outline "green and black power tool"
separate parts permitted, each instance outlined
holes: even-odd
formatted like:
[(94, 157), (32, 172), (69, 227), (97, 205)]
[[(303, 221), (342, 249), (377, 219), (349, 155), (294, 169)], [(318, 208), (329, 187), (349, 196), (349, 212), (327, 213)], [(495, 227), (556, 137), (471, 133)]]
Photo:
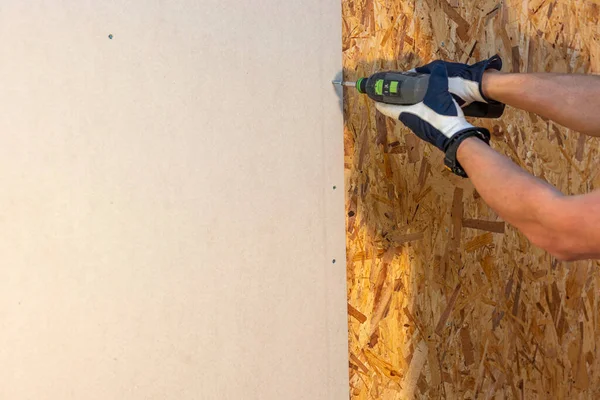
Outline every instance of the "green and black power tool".
[[(415, 72), (398, 72), (388, 71), (386, 72), (378, 72), (368, 77), (360, 78), (356, 82), (340, 81), (333, 81), (332, 84), (355, 87), (359, 93), (366, 94), (372, 99), (378, 102), (400, 105), (410, 105), (422, 102), (427, 91), (429, 80), (429, 75)], [(475, 102), (470, 104), (462, 109), (466, 116), (485, 118), (497, 118), (501, 116), (504, 110), (504, 104), (500, 103), (487, 103)]]

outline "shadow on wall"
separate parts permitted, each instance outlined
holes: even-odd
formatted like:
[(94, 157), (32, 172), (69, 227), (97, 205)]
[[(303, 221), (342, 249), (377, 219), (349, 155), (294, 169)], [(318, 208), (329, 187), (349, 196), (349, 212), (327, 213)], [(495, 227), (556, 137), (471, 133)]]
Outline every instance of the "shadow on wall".
[[(402, 244), (405, 240), (398, 235), (399, 231), (409, 225), (414, 209), (408, 200), (411, 189), (406, 179), (395, 175), (405, 162), (415, 163), (423, 146), (416, 137), (410, 138), (411, 133), (398, 122), (384, 116), (376, 111), (373, 101), (366, 95), (358, 93), (355, 88), (343, 87), (344, 99), (343, 106), (345, 125), (345, 155), (353, 159), (352, 165), (345, 165), (350, 172), (347, 202), (347, 226), (349, 234), (353, 231), (355, 223), (366, 229), (371, 240), (384, 249)], [(387, 60), (359, 61), (355, 71), (344, 70), (343, 75), (345, 80), (353, 81), (380, 71), (393, 70), (408, 70), (426, 62), (413, 55), (404, 63), (399, 60)]]
[[(464, 218), (498, 221), (468, 181), (454, 176), (443, 168), (442, 153), (418, 139), (400, 124), (376, 112), (372, 100), (351, 88), (344, 88), (347, 255), (351, 383), (367, 390), (371, 396), (381, 395), (376, 386), (402, 394), (401, 398), (411, 398), (418, 393), (425, 398), (438, 398), (447, 383), (463, 391), (482, 363), (481, 352), (489, 341), (503, 351), (508, 343), (517, 343), (531, 358), (536, 356), (527, 343), (537, 340), (549, 348), (564, 349), (567, 344), (556, 337), (532, 337), (531, 331), (514, 340), (516, 330), (521, 332), (517, 319), (526, 327), (539, 318), (548, 318), (547, 312), (540, 313), (538, 303), (545, 308), (561, 307), (565, 274), (542, 281), (523, 274), (523, 270), (546, 277), (546, 271), (562, 267), (542, 251), (531, 246), (521, 234), (509, 228), (506, 233), (463, 228)], [(562, 157), (558, 146), (570, 139), (563, 130), (538, 117), (508, 107), (503, 118), (496, 120), (473, 119), (470, 123), (488, 128), (493, 133), (492, 142), (496, 149), (514, 159), (523, 158), (535, 141), (547, 143), (551, 157)], [(473, 63), (498, 52), (504, 61), (503, 72), (589, 72), (589, 64), (581, 71), (573, 71), (564, 49), (537, 36), (530, 39), (535, 50), (525, 63), (514, 48), (489, 49), (466, 62)], [(422, 59), (413, 52), (397, 60), (359, 60), (355, 69), (342, 71), (346, 81), (384, 70), (408, 70), (436, 59)], [(502, 371), (492, 366), (489, 373), (501, 378), (512, 391), (522, 380), (523, 368), (531, 368), (517, 360), (503, 360), (506, 364)], [(576, 326), (580, 312), (574, 302), (566, 312), (573, 316), (566, 324)], [(546, 168), (545, 160), (533, 157), (530, 164), (523, 163), (527, 169)], [(547, 293), (547, 286), (554, 290), (548, 304), (540, 293)], [(501, 390), (486, 382), (486, 390)], [(559, 358), (566, 363), (566, 350)]]
[[(427, 180), (434, 175), (448, 181), (443, 189), (452, 189), (456, 186), (465, 189), (470, 188), (470, 182), (455, 177), (444, 170), (442, 157), (437, 150), (421, 141), (399, 122), (386, 117), (376, 111), (373, 101), (353, 88), (333, 86), (343, 108), (345, 127), (345, 155), (354, 159), (353, 165), (345, 165), (355, 179), (348, 188), (347, 217), (348, 229), (355, 224), (359, 202), (362, 210), (360, 222), (376, 242), (390, 246), (406, 243), (407, 237), (397, 232), (400, 228), (409, 226), (415, 218), (414, 214), (427, 198), (420, 191)], [(353, 81), (380, 71), (406, 71), (439, 58), (423, 59), (413, 52), (400, 59), (358, 60), (356, 69), (339, 72), (334, 79)], [(497, 53), (503, 58), (503, 72), (573, 72), (567, 62), (547, 63), (545, 70), (534, 69), (539, 64), (530, 60), (526, 66), (515, 50), (500, 49), (477, 59), (469, 58), (466, 63), (473, 63)], [(535, 42), (536, 60), (562, 60), (564, 56), (556, 45), (536, 37), (531, 40)], [(484, 119), (468, 118), (473, 125), (485, 127), (495, 134), (492, 140), (498, 144), (504, 144), (504, 129), (508, 123), (503, 123), (503, 119)], [(417, 175), (417, 185), (412, 185), (408, 175), (399, 176), (395, 173), (408, 173), (402, 168), (407, 168)], [(506, 113), (519, 113), (520, 117), (535, 118), (524, 112), (508, 108)], [(443, 190), (447, 195), (451, 201), (453, 190)], [(505, 152), (510, 158), (514, 155)]]
[[(337, 97), (338, 97), (338, 103), (340, 108), (340, 112), (344, 112), (343, 90), (343, 87), (339, 85), (335, 85), (332, 83), (332, 87), (335, 92)], [(343, 79), (343, 71), (339, 71), (332, 79), (332, 81), (342, 81)]]

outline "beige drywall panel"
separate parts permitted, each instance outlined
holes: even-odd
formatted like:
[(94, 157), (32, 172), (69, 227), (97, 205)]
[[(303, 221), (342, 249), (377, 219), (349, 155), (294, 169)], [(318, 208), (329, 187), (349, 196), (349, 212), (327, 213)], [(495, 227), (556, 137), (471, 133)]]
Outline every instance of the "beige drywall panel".
[(339, 102), (329, 82), (341, 67), (339, 1), (216, 0), (146, 1), (5, 0), (0, 7), (0, 135), (0, 322), (0, 399), (347, 399), (347, 383), (342, 121)]

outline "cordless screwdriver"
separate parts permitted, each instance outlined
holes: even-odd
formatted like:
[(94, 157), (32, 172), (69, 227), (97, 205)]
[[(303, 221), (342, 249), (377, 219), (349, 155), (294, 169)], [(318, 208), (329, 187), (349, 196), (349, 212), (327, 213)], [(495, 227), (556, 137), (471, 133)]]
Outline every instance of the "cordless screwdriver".
[[(372, 99), (378, 102), (399, 105), (410, 105), (422, 102), (427, 91), (429, 80), (429, 75), (415, 72), (400, 72), (388, 71), (386, 72), (379, 72), (367, 77), (360, 78), (356, 82), (342, 81), (332, 81), (333, 84), (352, 87), (355, 87), (359, 93), (366, 94)], [(473, 102), (462, 109), (465, 116), (485, 118), (497, 118), (501, 116), (504, 110), (504, 104), (498, 103), (493, 104), (491, 103)]]

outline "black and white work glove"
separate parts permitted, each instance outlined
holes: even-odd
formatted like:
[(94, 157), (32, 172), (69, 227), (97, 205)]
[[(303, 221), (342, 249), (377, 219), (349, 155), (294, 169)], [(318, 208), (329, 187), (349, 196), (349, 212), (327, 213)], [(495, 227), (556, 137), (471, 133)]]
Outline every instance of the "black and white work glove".
[(459, 105), (464, 108), (474, 102), (494, 104), (502, 104), (486, 97), (483, 92), (482, 87), (483, 74), (486, 70), (491, 69), (500, 71), (502, 67), (502, 60), (497, 54), (490, 58), (471, 65), (440, 60), (437, 60), (423, 66), (415, 68), (416, 72), (429, 74), (433, 68), (438, 65), (445, 65), (449, 78), (448, 82), (449, 90)]
[(445, 164), (451, 171), (460, 176), (467, 177), (466, 173), (455, 158), (458, 147), (462, 141), (469, 137), (477, 137), (489, 145), (490, 135), (487, 129), (475, 127), (466, 121), (462, 110), (449, 92), (448, 75), (444, 65), (439, 63), (431, 68), (428, 88), (423, 101), (414, 105), (404, 106), (376, 102), (377, 109), (386, 116), (399, 120), (416, 134), (420, 138), (432, 144), (445, 153)]

